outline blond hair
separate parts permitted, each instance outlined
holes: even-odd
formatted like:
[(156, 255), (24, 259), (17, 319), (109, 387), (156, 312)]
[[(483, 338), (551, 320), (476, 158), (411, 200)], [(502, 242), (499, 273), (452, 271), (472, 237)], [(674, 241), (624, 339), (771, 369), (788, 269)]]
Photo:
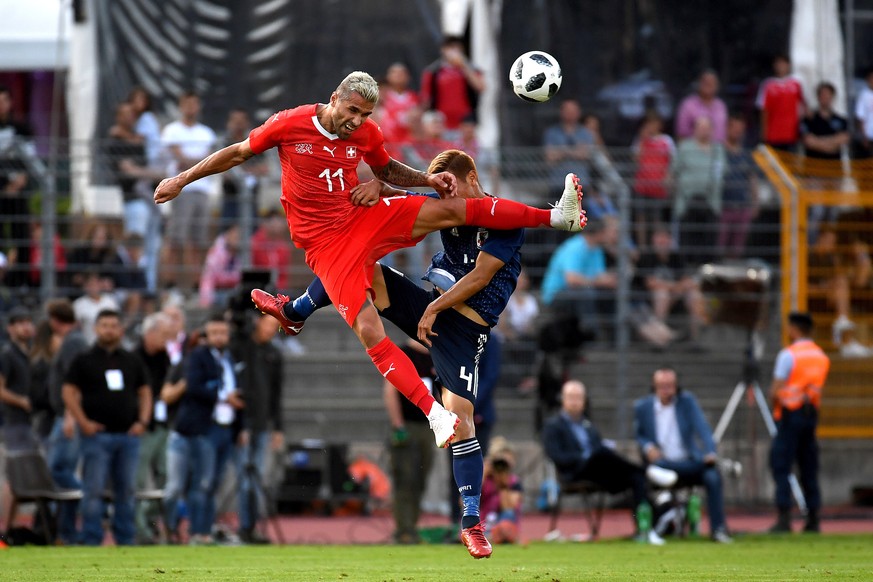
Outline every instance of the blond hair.
[(337, 86), (336, 93), (340, 99), (349, 99), (352, 93), (357, 93), (367, 101), (374, 104), (378, 102), (379, 96), (379, 89), (378, 85), (373, 77), (367, 73), (362, 71), (354, 71), (345, 77), (341, 83)]

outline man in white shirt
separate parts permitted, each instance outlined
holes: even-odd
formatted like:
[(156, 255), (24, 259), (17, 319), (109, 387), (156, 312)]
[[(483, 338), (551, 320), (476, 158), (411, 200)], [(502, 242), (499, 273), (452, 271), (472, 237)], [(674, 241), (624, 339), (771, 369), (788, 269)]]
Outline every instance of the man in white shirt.
[(721, 543), (731, 543), (725, 523), (722, 480), (718, 468), (718, 459), (711, 429), (693, 395), (678, 388), (677, 374), (672, 368), (662, 367), (653, 373), (653, 394), (638, 400), (634, 407), (634, 420), (635, 436), (640, 447), (642, 455), (647, 462), (677, 472), (680, 484), (687, 485), (703, 484), (707, 492), (707, 503), (712, 540)]
[[(209, 243), (210, 218), (209, 205), (209, 194), (216, 189), (216, 177), (208, 177), (187, 185), (183, 191), (188, 194), (171, 202), (162, 263), (165, 270), (163, 276), (164, 282), (173, 282), (186, 293), (194, 287), (194, 279), (203, 263)], [(167, 170), (169, 175), (174, 175), (192, 166), (213, 151), (217, 137), (214, 131), (198, 121), (201, 110), (201, 102), (199, 96), (192, 92), (185, 92), (179, 99), (180, 120), (169, 123), (162, 131), (161, 141), (171, 161)], [(166, 273), (167, 265), (172, 265), (179, 271)]]
[(873, 156), (873, 67), (867, 71), (866, 78), (867, 86), (863, 88), (856, 100), (855, 113), (860, 134), (860, 138), (864, 156), (869, 157)]

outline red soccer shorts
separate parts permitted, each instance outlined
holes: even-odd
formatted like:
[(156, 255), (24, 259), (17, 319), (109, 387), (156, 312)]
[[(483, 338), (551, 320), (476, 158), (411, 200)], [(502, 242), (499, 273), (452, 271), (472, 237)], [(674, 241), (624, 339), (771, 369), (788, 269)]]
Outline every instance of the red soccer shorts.
[(373, 207), (356, 207), (349, 219), (348, 226), (341, 234), (335, 235), (328, 240), (318, 242), (305, 249), (307, 264), (321, 280), (334, 306), (347, 323), (351, 326), (372, 290), (372, 280), (375, 262), (394, 250), (414, 246), (425, 237), (411, 238), (412, 229), (422, 206), (428, 198), (424, 196), (401, 196), (383, 198)]

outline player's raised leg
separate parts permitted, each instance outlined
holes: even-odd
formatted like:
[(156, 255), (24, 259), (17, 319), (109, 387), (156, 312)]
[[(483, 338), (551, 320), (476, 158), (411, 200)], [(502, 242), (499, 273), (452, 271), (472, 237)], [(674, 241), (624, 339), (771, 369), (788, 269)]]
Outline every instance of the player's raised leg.
[(251, 291), (251, 299), (262, 313), (273, 316), (280, 324), (282, 330), (289, 336), (296, 336), (302, 331), (305, 321), (314, 311), (330, 305), (331, 301), (320, 279), (316, 277), (302, 295), (293, 300), (282, 294), (273, 295), (261, 289), (255, 289)]

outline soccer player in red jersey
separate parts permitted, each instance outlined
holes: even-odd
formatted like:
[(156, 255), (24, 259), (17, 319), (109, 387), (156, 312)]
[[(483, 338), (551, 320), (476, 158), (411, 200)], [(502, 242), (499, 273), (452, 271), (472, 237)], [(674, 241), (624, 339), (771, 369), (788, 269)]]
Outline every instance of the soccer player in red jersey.
[[(565, 192), (554, 209), (537, 209), (512, 201), (492, 198), (470, 199), (455, 198), (456, 178), (448, 172), (433, 174), (417, 171), (391, 158), (385, 150), (380, 129), (370, 118), (379, 96), (378, 85), (368, 73), (352, 72), (340, 83), (327, 104), (310, 104), (276, 113), (244, 140), (217, 151), (176, 176), (163, 180), (155, 189), (154, 200), (159, 204), (173, 200), (187, 184), (209, 175), (224, 172), (273, 147), (277, 147), (282, 169), (282, 201), (295, 245), (305, 250), (307, 264), (320, 278), (333, 305), (358, 336), (380, 373), (428, 416), (438, 446), (445, 447), (453, 440), (459, 418), (436, 402), (420, 378), (408, 357), (389, 339), (371, 299), (374, 264), (379, 258), (396, 249), (414, 245), (430, 232), (454, 226), (475, 225), (488, 228), (507, 229), (545, 226), (576, 232), (584, 227), (586, 219), (580, 207), (581, 190), (574, 175), (568, 175)], [(380, 180), (402, 187), (430, 187), (440, 193), (442, 200), (418, 196), (378, 197), (379, 189), (360, 186), (356, 169), (362, 159)], [(251, 297), (261, 311), (277, 318), (286, 333), (296, 334), (301, 326), (288, 318), (285, 308), (290, 299), (254, 290)]]

